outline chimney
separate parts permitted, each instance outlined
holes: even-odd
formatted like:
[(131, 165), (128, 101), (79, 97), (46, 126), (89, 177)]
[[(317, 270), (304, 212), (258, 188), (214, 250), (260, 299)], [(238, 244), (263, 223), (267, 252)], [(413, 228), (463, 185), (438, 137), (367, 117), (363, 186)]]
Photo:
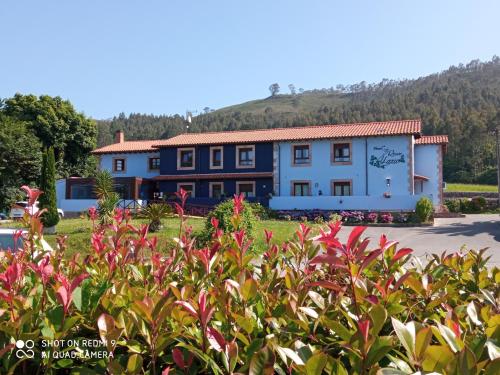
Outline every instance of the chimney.
[(117, 130), (115, 134), (115, 143), (123, 143), (124, 141), (124, 132), (121, 130)]

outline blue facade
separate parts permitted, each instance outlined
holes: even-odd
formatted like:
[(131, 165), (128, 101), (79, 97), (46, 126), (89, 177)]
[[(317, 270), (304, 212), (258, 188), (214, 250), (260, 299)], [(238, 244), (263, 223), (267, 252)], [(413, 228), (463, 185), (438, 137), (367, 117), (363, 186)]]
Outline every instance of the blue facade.
[[(223, 199), (230, 197), (237, 193), (237, 183), (255, 183), (255, 197), (248, 197), (248, 201), (257, 201), (267, 206), (269, 197), (273, 192), (273, 143), (258, 143), (237, 145), (233, 144), (204, 146), (193, 146), (195, 150), (195, 169), (178, 170), (178, 147), (160, 148), (160, 176), (179, 176), (194, 175), (192, 179), (177, 179), (160, 181), (160, 191), (167, 195), (177, 191), (179, 184), (187, 184), (194, 183), (194, 197), (190, 198), (191, 203), (212, 205), (218, 203), (221, 199), (210, 198), (210, 183), (218, 182), (223, 184)], [(237, 146), (255, 146), (254, 158), (255, 162), (253, 167), (237, 168), (237, 158), (236, 154)], [(210, 147), (223, 147), (222, 168), (210, 168)], [(267, 177), (251, 177), (252, 173), (269, 173)], [(219, 175), (214, 178), (205, 178), (201, 175)], [(223, 175), (229, 173), (234, 174), (229, 178)], [(184, 146), (179, 148), (188, 148), (191, 146)]]
[[(215, 146), (195, 146), (195, 170), (177, 170), (177, 147), (160, 148), (160, 175), (167, 175), (204, 174), (211, 173), (234, 173), (257, 172), (273, 172), (273, 143), (255, 143), (255, 168), (236, 168), (236, 147), (245, 145), (236, 145), (232, 144)], [(210, 147), (223, 147), (223, 169), (210, 169)], [(192, 146), (186, 146), (178, 148), (188, 148)]]

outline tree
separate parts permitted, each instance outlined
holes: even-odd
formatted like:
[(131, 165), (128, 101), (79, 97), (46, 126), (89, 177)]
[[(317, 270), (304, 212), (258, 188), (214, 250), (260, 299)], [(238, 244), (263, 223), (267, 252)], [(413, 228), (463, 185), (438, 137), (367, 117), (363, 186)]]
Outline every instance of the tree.
[(294, 84), (289, 84), (288, 87), (290, 91), (290, 92), (292, 95), (296, 95), (296, 89)]
[(27, 127), (39, 140), (43, 148), (53, 147), (58, 168), (58, 175), (62, 177), (73, 175), (87, 175), (93, 166), (93, 161), (90, 153), (96, 146), (97, 127), (94, 121), (77, 112), (71, 103), (58, 97), (27, 95), (17, 94), (12, 98), (6, 99), (0, 107), (0, 112), (16, 121), (24, 122)]
[(272, 97), (276, 96), (279, 93), (280, 87), (278, 83), (274, 83), (269, 86), (269, 90), (271, 94)]
[(95, 180), (95, 185), (94, 189), (98, 200), (98, 213), (101, 225), (104, 225), (112, 223), (113, 217), (113, 213), (116, 206), (120, 199), (118, 193), (115, 192), (114, 187), (114, 182), (113, 178), (111, 174), (108, 170), (101, 170), (96, 173)]
[(8, 117), (0, 113), (0, 212), (8, 210), (12, 203), (22, 198), (19, 187), (23, 185), (36, 185), (40, 175), (40, 168), (42, 156), (41, 145), (38, 139), (32, 132), (27, 129), (26, 124)]
[(42, 215), (42, 222), (46, 228), (53, 227), (59, 222), (59, 215), (57, 210), (56, 183), (55, 179), (56, 177), (56, 172), (54, 152), (53, 148), (49, 147), (43, 154), (42, 169), (39, 188), (43, 192), (39, 199), (39, 209), (47, 209)]

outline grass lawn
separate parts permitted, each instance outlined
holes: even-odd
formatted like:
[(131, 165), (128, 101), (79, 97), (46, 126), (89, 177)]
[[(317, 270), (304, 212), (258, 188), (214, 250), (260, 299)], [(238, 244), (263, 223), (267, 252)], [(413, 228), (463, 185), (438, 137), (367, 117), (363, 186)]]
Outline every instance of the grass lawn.
[[(90, 244), (91, 222), (86, 219), (76, 218), (74, 219), (63, 219), (57, 226), (58, 235), (67, 235), (67, 255), (70, 256), (76, 252), (87, 253), (90, 249)], [(265, 247), (264, 229), (271, 230), (274, 234), (273, 238), (279, 243), (292, 239), (295, 232), (298, 229), (299, 223), (292, 221), (262, 220), (257, 222), (255, 230), (256, 236), (255, 241), (256, 247), (256, 251), (260, 253), (264, 251)], [(160, 243), (165, 243), (173, 238), (178, 236), (179, 223), (179, 219), (175, 217), (163, 220), (164, 227), (158, 232), (149, 234), (149, 237), (153, 236), (157, 236)], [(192, 226), (194, 232), (202, 230), (206, 221), (202, 218), (188, 218), (188, 225)], [(46, 241), (54, 247), (56, 244), (56, 239), (57, 235), (44, 235)], [(0, 224), (0, 226), (7, 227), (19, 227), (20, 223), (10, 223)], [(147, 222), (146, 220), (138, 219), (134, 219), (131, 224), (136, 225)], [(313, 228), (313, 233), (318, 233), (319, 224), (309, 223)]]
[(495, 185), (488, 185), (470, 184), (448, 183), (447, 184), (445, 192), (497, 192), (499, 188)]

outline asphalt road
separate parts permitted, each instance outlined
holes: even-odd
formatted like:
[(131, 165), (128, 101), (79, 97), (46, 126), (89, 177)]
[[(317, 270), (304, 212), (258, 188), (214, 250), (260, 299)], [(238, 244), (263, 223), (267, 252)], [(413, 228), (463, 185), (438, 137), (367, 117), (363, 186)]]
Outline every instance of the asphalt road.
[[(370, 227), (364, 232), (365, 236), (371, 237), (374, 244), (377, 243), (381, 234), (386, 234), (388, 239), (399, 241), (399, 247), (408, 247), (414, 249), (414, 254), (424, 259), (426, 255), (431, 253), (454, 252), (458, 250), (464, 245), (468, 248), (474, 249), (489, 248), (488, 252), (492, 256), (489, 262), (492, 265), (500, 266), (500, 215), (496, 214), (488, 214), (484, 215), (468, 215), (464, 218), (442, 219), (436, 219), (434, 227)], [(345, 227), (340, 231), (339, 236), (342, 241), (346, 240), (351, 227)]]

